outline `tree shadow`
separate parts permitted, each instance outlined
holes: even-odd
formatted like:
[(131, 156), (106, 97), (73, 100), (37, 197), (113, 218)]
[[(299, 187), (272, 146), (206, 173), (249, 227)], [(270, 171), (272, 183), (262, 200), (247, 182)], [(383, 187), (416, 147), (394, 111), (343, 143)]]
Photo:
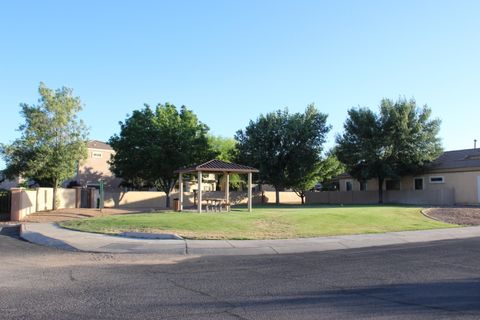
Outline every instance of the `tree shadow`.
[(98, 185), (99, 181), (100, 180), (104, 181), (104, 186), (105, 190), (118, 190), (121, 182), (121, 179), (111, 175), (106, 175), (100, 171), (96, 170), (92, 167), (83, 167), (81, 172), (78, 173), (74, 180), (81, 186), (85, 187), (89, 185)]

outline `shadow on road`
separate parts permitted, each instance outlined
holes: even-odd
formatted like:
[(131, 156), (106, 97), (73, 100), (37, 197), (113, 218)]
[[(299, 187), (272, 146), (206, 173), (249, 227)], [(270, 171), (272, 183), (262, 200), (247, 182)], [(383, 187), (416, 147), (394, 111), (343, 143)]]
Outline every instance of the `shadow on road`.
[(20, 231), (20, 227), (19, 225), (15, 225), (13, 226), (0, 226), (0, 235), (3, 236), (11, 237), (16, 239), (20, 239), (19, 237)]

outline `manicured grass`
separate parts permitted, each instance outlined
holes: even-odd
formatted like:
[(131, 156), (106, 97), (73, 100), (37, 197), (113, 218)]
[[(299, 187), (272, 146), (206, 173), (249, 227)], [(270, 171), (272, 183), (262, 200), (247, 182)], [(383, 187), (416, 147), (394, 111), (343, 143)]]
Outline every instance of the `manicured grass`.
[(429, 219), (422, 215), (419, 208), (403, 206), (267, 206), (255, 208), (253, 212), (249, 213), (244, 209), (236, 209), (228, 213), (177, 213), (171, 212), (118, 215), (70, 221), (59, 223), (64, 227), (82, 231), (114, 234), (122, 232), (131, 231), (166, 233), (174, 233), (189, 239), (278, 239), (323, 236), (370, 233), (457, 227), (457, 226)]

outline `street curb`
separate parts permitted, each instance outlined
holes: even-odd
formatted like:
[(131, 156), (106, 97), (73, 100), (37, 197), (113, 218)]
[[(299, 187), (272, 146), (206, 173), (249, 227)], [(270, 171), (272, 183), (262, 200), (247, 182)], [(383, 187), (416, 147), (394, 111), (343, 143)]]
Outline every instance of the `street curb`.
[[(279, 240), (231, 240), (227, 241), (219, 240), (180, 240), (181, 244), (176, 244), (163, 240), (149, 240), (145, 247), (140, 243), (144, 240), (130, 238), (132, 247), (120, 248), (115, 246), (125, 246), (125, 241), (121, 244), (115, 242), (114, 238), (122, 238), (115, 236), (105, 236), (112, 239), (111, 243), (106, 242), (106, 246), (94, 247), (82, 246), (61, 237), (55, 238), (49, 233), (42, 233), (41, 229), (28, 230), (29, 226), (22, 224), (20, 237), (28, 242), (67, 251), (74, 252), (121, 254), (149, 254), (195, 256), (200, 255), (241, 255), (280, 254), (313, 252), (322, 252), (347, 249), (379, 247), (397, 245), (461, 239), (465, 238), (480, 237), (480, 227), (449, 228), (439, 231), (435, 236), (436, 230), (410, 231), (405, 231), (377, 234), (350, 235), (312, 238), (289, 239)], [(81, 234), (85, 232), (69, 230), (69, 231)], [(461, 229), (457, 233), (454, 229)], [(109, 249), (110, 245), (114, 250)], [(127, 251), (117, 251), (118, 249)]]
[(30, 243), (35, 244), (66, 251), (75, 252), (90, 252), (88, 251), (81, 250), (70, 245), (62, 241), (57, 239), (51, 238), (42, 234), (40, 237), (41, 240), (37, 239), (37, 241), (34, 241), (30, 238), (24, 235), (27, 231), (28, 232), (25, 224), (21, 223), (20, 226), (19, 234), (19, 238)]
[(432, 216), (428, 214), (428, 211), (435, 209), (433, 208), (429, 208), (421, 210), (420, 209), (421, 214), (428, 218), (436, 221), (441, 222), (448, 224), (454, 225), (454, 224), (444, 221), (438, 218)]
[[(140, 254), (138, 255), (147, 254), (161, 254), (167, 256), (184, 256), (188, 255), (186, 245), (185, 239), (181, 239), (184, 243), (184, 247), (181, 252), (169, 252), (169, 250), (162, 252), (123, 252), (83, 249), (81, 249), (55, 238), (48, 237), (40, 233), (39, 236), (34, 239), (25, 235), (25, 233), (32, 232), (27, 229), (26, 224), (22, 223), (20, 226), (20, 233), (19, 235), (20, 239), (33, 244), (52, 248), (54, 249), (72, 252), (77, 252), (99, 254)], [(114, 235), (99, 234), (104, 235), (109, 237), (136, 240), (152, 240), (152, 239), (140, 238), (128, 237), (130, 238)], [(89, 232), (79, 231), (61, 227), (58, 224), (54, 224), (55, 227), (73, 232), (76, 232), (80, 234)], [(170, 240), (168, 239), (154, 239), (155, 241)]]

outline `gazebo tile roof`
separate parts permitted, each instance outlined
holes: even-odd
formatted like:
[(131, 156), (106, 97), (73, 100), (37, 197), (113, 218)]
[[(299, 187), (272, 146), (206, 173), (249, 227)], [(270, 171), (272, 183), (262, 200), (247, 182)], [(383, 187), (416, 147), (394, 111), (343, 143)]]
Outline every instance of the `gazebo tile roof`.
[(213, 172), (238, 172), (243, 173), (254, 172), (258, 172), (258, 170), (252, 167), (233, 163), (223, 161), (215, 159), (206, 162), (198, 165), (176, 170), (175, 173), (182, 173), (203, 171), (208, 172), (208, 171)]

